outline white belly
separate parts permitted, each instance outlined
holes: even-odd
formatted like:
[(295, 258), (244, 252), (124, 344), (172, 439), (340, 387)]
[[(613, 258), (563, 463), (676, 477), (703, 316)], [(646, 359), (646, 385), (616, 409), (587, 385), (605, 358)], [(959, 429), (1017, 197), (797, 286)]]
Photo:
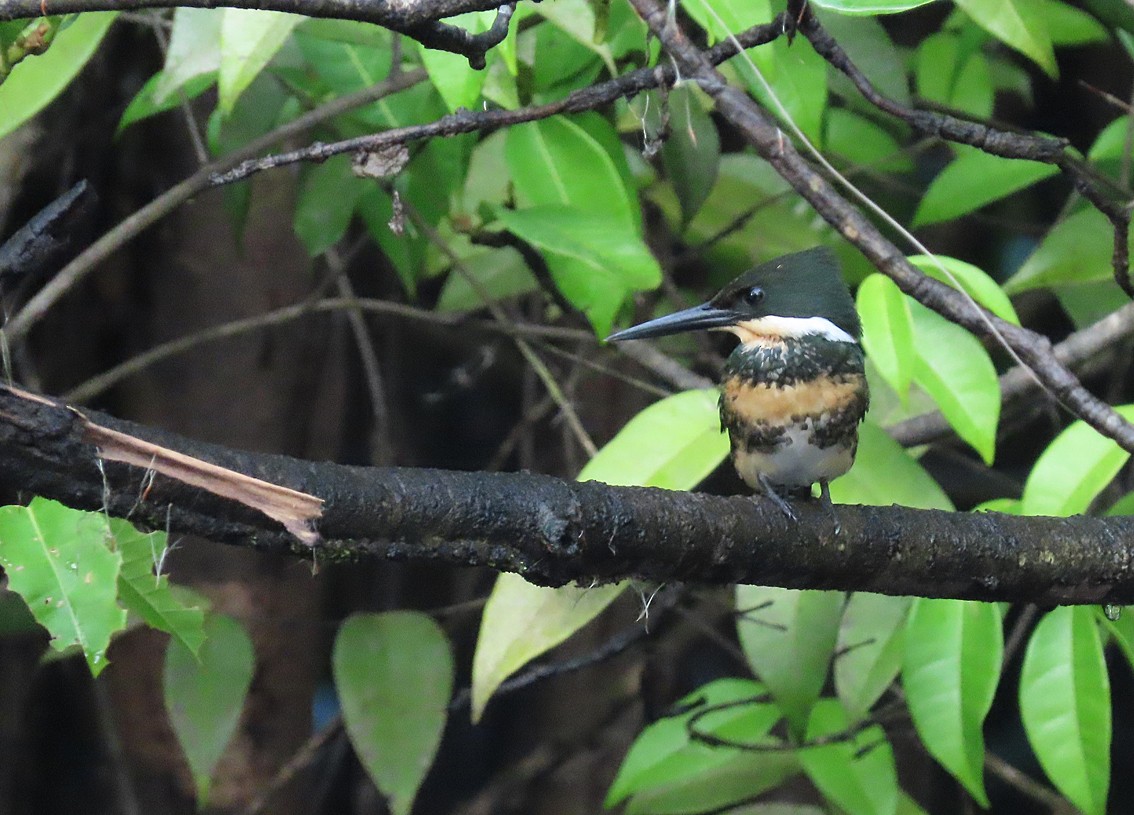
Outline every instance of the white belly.
[(811, 433), (811, 428), (797, 425), (786, 431), (781, 443), (773, 451), (734, 449), (733, 459), (738, 474), (749, 486), (758, 491), (762, 491), (760, 480), (761, 473), (776, 486), (799, 487), (809, 486), (820, 480), (831, 480), (849, 471), (854, 459), (854, 449), (848, 445), (838, 444), (823, 448), (812, 445), (808, 440)]

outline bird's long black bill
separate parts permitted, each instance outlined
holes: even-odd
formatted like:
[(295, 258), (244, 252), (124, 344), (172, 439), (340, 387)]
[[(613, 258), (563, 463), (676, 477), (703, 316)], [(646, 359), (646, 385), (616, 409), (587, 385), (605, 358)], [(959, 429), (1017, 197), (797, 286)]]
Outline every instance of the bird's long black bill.
[(692, 330), (718, 328), (730, 325), (736, 322), (737, 316), (733, 311), (714, 307), (710, 304), (703, 304), (655, 319), (614, 333), (607, 338), (607, 342), (644, 339), (669, 335)]

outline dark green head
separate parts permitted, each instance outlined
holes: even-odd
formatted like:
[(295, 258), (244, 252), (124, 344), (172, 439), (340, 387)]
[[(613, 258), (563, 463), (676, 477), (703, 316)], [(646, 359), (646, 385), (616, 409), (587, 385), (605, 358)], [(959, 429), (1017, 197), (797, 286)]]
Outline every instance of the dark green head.
[(707, 303), (653, 320), (610, 335), (608, 342), (661, 336), (697, 329), (730, 329), (744, 340), (752, 335), (788, 337), (818, 334), (834, 339), (857, 341), (861, 333), (859, 319), (852, 299), (842, 278), (838, 262), (832, 251), (825, 247), (818, 247), (768, 261), (746, 272), (727, 285)]

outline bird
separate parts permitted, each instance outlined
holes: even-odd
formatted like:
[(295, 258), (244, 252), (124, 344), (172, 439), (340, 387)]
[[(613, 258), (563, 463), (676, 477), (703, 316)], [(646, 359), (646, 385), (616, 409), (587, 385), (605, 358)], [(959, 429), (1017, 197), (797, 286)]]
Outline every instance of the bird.
[(741, 340), (723, 364), (719, 408), (722, 431), (728, 430), (733, 464), (739, 476), (751, 489), (772, 499), (789, 519), (798, 518), (782, 494), (811, 496), (813, 484), (820, 484), (820, 498), (831, 509), (829, 482), (851, 469), (857, 451), (858, 431), (869, 404), (860, 321), (834, 252), (822, 246), (783, 256), (753, 267), (729, 283), (707, 302), (616, 332), (606, 339), (610, 342), (647, 339), (700, 329), (728, 331)]

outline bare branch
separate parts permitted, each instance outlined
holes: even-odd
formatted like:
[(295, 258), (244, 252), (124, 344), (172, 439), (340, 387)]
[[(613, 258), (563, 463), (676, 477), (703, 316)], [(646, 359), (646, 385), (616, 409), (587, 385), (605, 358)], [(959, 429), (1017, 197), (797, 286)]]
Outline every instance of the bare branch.
[[(466, 56), (473, 68), (485, 68), (485, 53), (505, 38), (515, 3), (500, 4), (500, 0), (370, 0), (219, 0), (0, 0), (0, 21), (103, 10), (133, 10), (176, 7), (209, 8), (223, 7), (288, 12), (310, 17), (352, 20), (375, 24), (406, 35), (432, 49), (448, 51)], [(470, 11), (497, 10), (497, 17), (489, 30), (476, 35), (440, 20)]]
[[(79, 508), (102, 509), (152, 527), (319, 560), (374, 556), (514, 571), (545, 585), (636, 577), (659, 582), (683, 581), (710, 584), (742, 582), (798, 588), (860, 590), (896, 594), (1060, 604), (1134, 603), (1134, 517), (1046, 518), (839, 505), (839, 532), (819, 502), (798, 503), (799, 522), (789, 522), (771, 501), (573, 482), (532, 474), (466, 473), (423, 469), (354, 467), (237, 451), (189, 440), (92, 412), (83, 415), (66, 406), (0, 387), (0, 487), (43, 495)], [(322, 500), (324, 510), (316, 525), (321, 540), (308, 547), (261, 512), (169, 476), (158, 475), (139, 504), (139, 485), (148, 468), (102, 460), (87, 431), (92, 423)]]

